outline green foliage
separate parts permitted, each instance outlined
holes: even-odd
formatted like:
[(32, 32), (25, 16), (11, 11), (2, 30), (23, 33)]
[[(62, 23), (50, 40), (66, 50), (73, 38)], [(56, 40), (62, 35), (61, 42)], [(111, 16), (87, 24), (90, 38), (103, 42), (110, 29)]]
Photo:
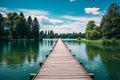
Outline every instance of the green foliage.
[(106, 46), (113, 45), (119, 45), (119, 41), (117, 39), (113, 38), (111, 39), (103, 39), (102, 44)]
[(80, 33), (73, 33), (75, 32), (71, 33), (65, 33), (67, 34), (63, 33), (61, 34), (55, 33), (53, 33), (55, 32), (51, 30), (49, 31), (40, 31), (40, 39), (43, 38), (52, 38), (50, 39), (57, 38), (70, 38), (74, 39), (79, 37), (84, 38), (85, 38), (84, 35), (86, 34), (82, 33), (84, 34)]
[(100, 32), (99, 32), (96, 30), (88, 30), (86, 34), (86, 38), (92, 40), (96, 40), (100, 38)]
[(92, 20), (88, 22), (86, 30), (93, 30), (95, 27), (96, 26), (94, 21)]
[(9, 32), (8, 28), (9, 30), (9, 28), (5, 20), (7, 19), (3, 17), (1, 13), (0, 15), (0, 40), (3, 39), (3, 40), (7, 38), (8, 38)]
[(103, 37), (109, 39), (113, 38), (117, 38), (120, 39), (120, 23), (119, 25), (120, 21), (120, 5), (119, 7), (116, 3), (112, 3), (108, 9), (107, 12), (103, 17), (101, 23), (101, 30)]
[(24, 13), (20, 13), (20, 17), (19, 14), (17, 19), (15, 19), (15, 27), (16, 25), (15, 32), (15, 38), (25, 38), (27, 33), (27, 27), (26, 20), (23, 14)]
[[(96, 26), (94, 21), (89, 21), (87, 25), (85, 35), (86, 33), (86, 39), (95, 40), (102, 38), (102, 37), (106, 39), (112, 39), (113, 38), (120, 39), (120, 5), (119, 7), (116, 3), (112, 3), (108, 9), (107, 12), (103, 17), (101, 22), (100, 27)], [(103, 40), (103, 44), (111, 44), (112, 42), (111, 41)]]
[(100, 28), (97, 26), (96, 26), (94, 21), (89, 21), (87, 25), (86, 32), (85, 31), (86, 35), (86, 38), (92, 40), (96, 40), (100, 38), (101, 37)]
[(39, 39), (39, 24), (37, 18), (35, 17), (33, 21), (33, 37), (36, 41), (37, 40)]
[(111, 45), (118, 45), (118, 43), (117, 39), (113, 38), (111, 40)]
[(103, 40), (102, 44), (105, 45), (110, 45), (110, 41), (106, 39), (103, 39)]
[(4, 34), (4, 20), (2, 14), (0, 14), (0, 40)]
[(32, 20), (31, 16), (28, 17), (26, 21), (26, 19), (23, 13), (21, 12), (19, 13), (21, 14), (19, 14), (15, 12), (11, 12), (6, 15), (8, 16), (4, 18), (4, 16), (3, 18), (1, 13), (0, 16), (0, 33), (1, 31), (0, 38), (1, 38), (5, 37), (9, 39), (31, 39), (38, 40), (38, 39), (42, 40), (44, 38), (60, 38), (58, 37), (63, 38), (79, 38), (77, 37), (85, 38), (85, 34), (83, 33), (84, 34), (80, 33), (73, 33), (75, 32), (71, 33), (63, 34), (54, 33), (52, 30), (48, 31), (40, 31), (39, 33), (39, 25), (38, 21), (36, 17)]
[(27, 34), (27, 23), (23, 13), (21, 11), (20, 16), (20, 23), (18, 27), (19, 27), (18, 34), (20, 38), (26, 38)]
[(27, 36), (26, 36), (28, 39), (32, 39), (33, 37), (32, 32), (33, 28), (32, 19), (30, 15), (27, 20)]
[[(23, 13), (21, 12), (20, 14), (13, 12), (11, 12), (7, 14), (7, 17), (3, 18), (1, 13), (0, 15), (0, 29), (1, 35), (0, 33), (0, 38), (8, 38), (13, 39), (11, 38), (16, 39), (39, 39), (39, 24), (37, 20), (37, 18), (35, 18), (32, 22), (32, 20), (31, 16), (28, 17), (28, 21), (26, 21), (26, 19)], [(9, 36), (11, 37), (8, 37)]]
[(81, 40), (81, 37), (78, 37), (77, 40)]

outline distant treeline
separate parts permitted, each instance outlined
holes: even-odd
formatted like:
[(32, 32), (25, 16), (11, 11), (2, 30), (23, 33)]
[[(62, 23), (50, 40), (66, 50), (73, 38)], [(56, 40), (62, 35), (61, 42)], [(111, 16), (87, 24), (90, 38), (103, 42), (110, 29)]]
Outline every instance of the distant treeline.
[(85, 38), (85, 34), (83, 33), (73, 33), (75, 32), (71, 33), (61, 33), (63, 34), (54, 33), (52, 30), (48, 31), (50, 30), (46, 31), (40, 31), (40, 36), (41, 40), (43, 38), (79, 38), (77, 37)]
[(106, 13), (103, 17), (101, 21), (100, 26), (98, 26), (94, 23), (96, 22), (92, 20), (88, 22), (85, 34), (86, 38), (86, 39), (93, 40), (102, 39), (100, 38), (107, 39), (120, 39), (120, 5), (119, 7), (116, 3), (112, 3), (108, 9)]
[(44, 38), (76, 38), (80, 37), (84, 38), (85, 36), (85, 34), (79, 33), (73, 33), (75, 32), (71, 33), (63, 34), (54, 33), (52, 30), (48, 31), (38, 31), (41, 29), (39, 29), (40, 27), (38, 21), (36, 17), (32, 20), (31, 16), (30, 16), (27, 18), (25, 18), (24, 14), (22, 12), (19, 14), (15, 12), (12, 12), (8, 13), (6, 17), (2, 17), (4, 16), (0, 13), (0, 40), (7, 40), (11, 39), (9, 40), (18, 39), (27, 39), (42, 40)]

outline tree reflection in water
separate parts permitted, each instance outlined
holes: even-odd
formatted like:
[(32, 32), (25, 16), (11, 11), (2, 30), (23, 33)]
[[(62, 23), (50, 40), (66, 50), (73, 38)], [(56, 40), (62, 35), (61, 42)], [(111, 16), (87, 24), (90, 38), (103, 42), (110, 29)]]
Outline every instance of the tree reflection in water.
[(98, 44), (98, 46), (86, 44), (86, 48), (88, 59), (93, 60), (94, 60), (94, 58), (98, 55), (99, 55), (104, 65), (109, 77), (109, 80), (120, 80), (120, 68), (119, 70), (120, 66), (120, 50), (118, 45), (118, 49), (117, 46), (115, 48), (110, 46), (104, 47), (106, 46), (101, 47), (100, 48)]
[(25, 41), (12, 41), (14, 42), (9, 42), (5, 43), (7, 42), (4, 43), (0, 43), (1, 44), (0, 48), (1, 46), (0, 50), (1, 48), (0, 53), (1, 53), (0, 58), (1, 56), (0, 60), (1, 58), (0, 62), (4, 62), (8, 65), (7, 66), (11, 67), (22, 66), (25, 61), (29, 62), (30, 63), (34, 62), (35, 63), (36, 63), (38, 54), (38, 48), (39, 50), (38, 46), (39, 48), (39, 42)]

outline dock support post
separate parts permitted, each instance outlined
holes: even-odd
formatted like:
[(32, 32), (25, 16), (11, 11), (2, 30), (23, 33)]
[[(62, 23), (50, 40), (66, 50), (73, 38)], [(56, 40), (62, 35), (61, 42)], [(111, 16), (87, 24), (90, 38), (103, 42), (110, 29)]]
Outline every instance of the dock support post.
[(52, 50), (49, 51), (52, 52)]
[(42, 66), (43, 62), (41, 62), (40, 61), (39, 66)]
[(82, 66), (82, 62), (78, 62), (81, 64)]
[(73, 56), (75, 57), (74, 53)]
[(30, 76), (30, 80), (34, 79), (33, 78), (36, 74), (35, 73), (31, 73)]
[(92, 73), (88, 73), (90, 77), (94, 80), (94, 74)]
[(68, 50), (71, 52), (71, 49)]
[(46, 55), (46, 59), (48, 56), (50, 55)]

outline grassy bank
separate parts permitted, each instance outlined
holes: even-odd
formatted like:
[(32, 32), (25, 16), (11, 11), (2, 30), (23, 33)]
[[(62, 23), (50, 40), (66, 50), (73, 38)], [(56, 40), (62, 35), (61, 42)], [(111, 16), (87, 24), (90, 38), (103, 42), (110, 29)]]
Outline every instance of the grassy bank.
[(79, 43), (83, 42), (81, 43), (88, 43), (86, 44), (97, 46), (101, 48), (119, 48), (120, 50), (120, 40), (112, 39), (111, 40), (105, 39), (102, 39), (98, 40), (78, 40)]
[(102, 41), (104, 40), (78, 40), (78, 42), (80, 42), (92, 44), (102, 44)]

